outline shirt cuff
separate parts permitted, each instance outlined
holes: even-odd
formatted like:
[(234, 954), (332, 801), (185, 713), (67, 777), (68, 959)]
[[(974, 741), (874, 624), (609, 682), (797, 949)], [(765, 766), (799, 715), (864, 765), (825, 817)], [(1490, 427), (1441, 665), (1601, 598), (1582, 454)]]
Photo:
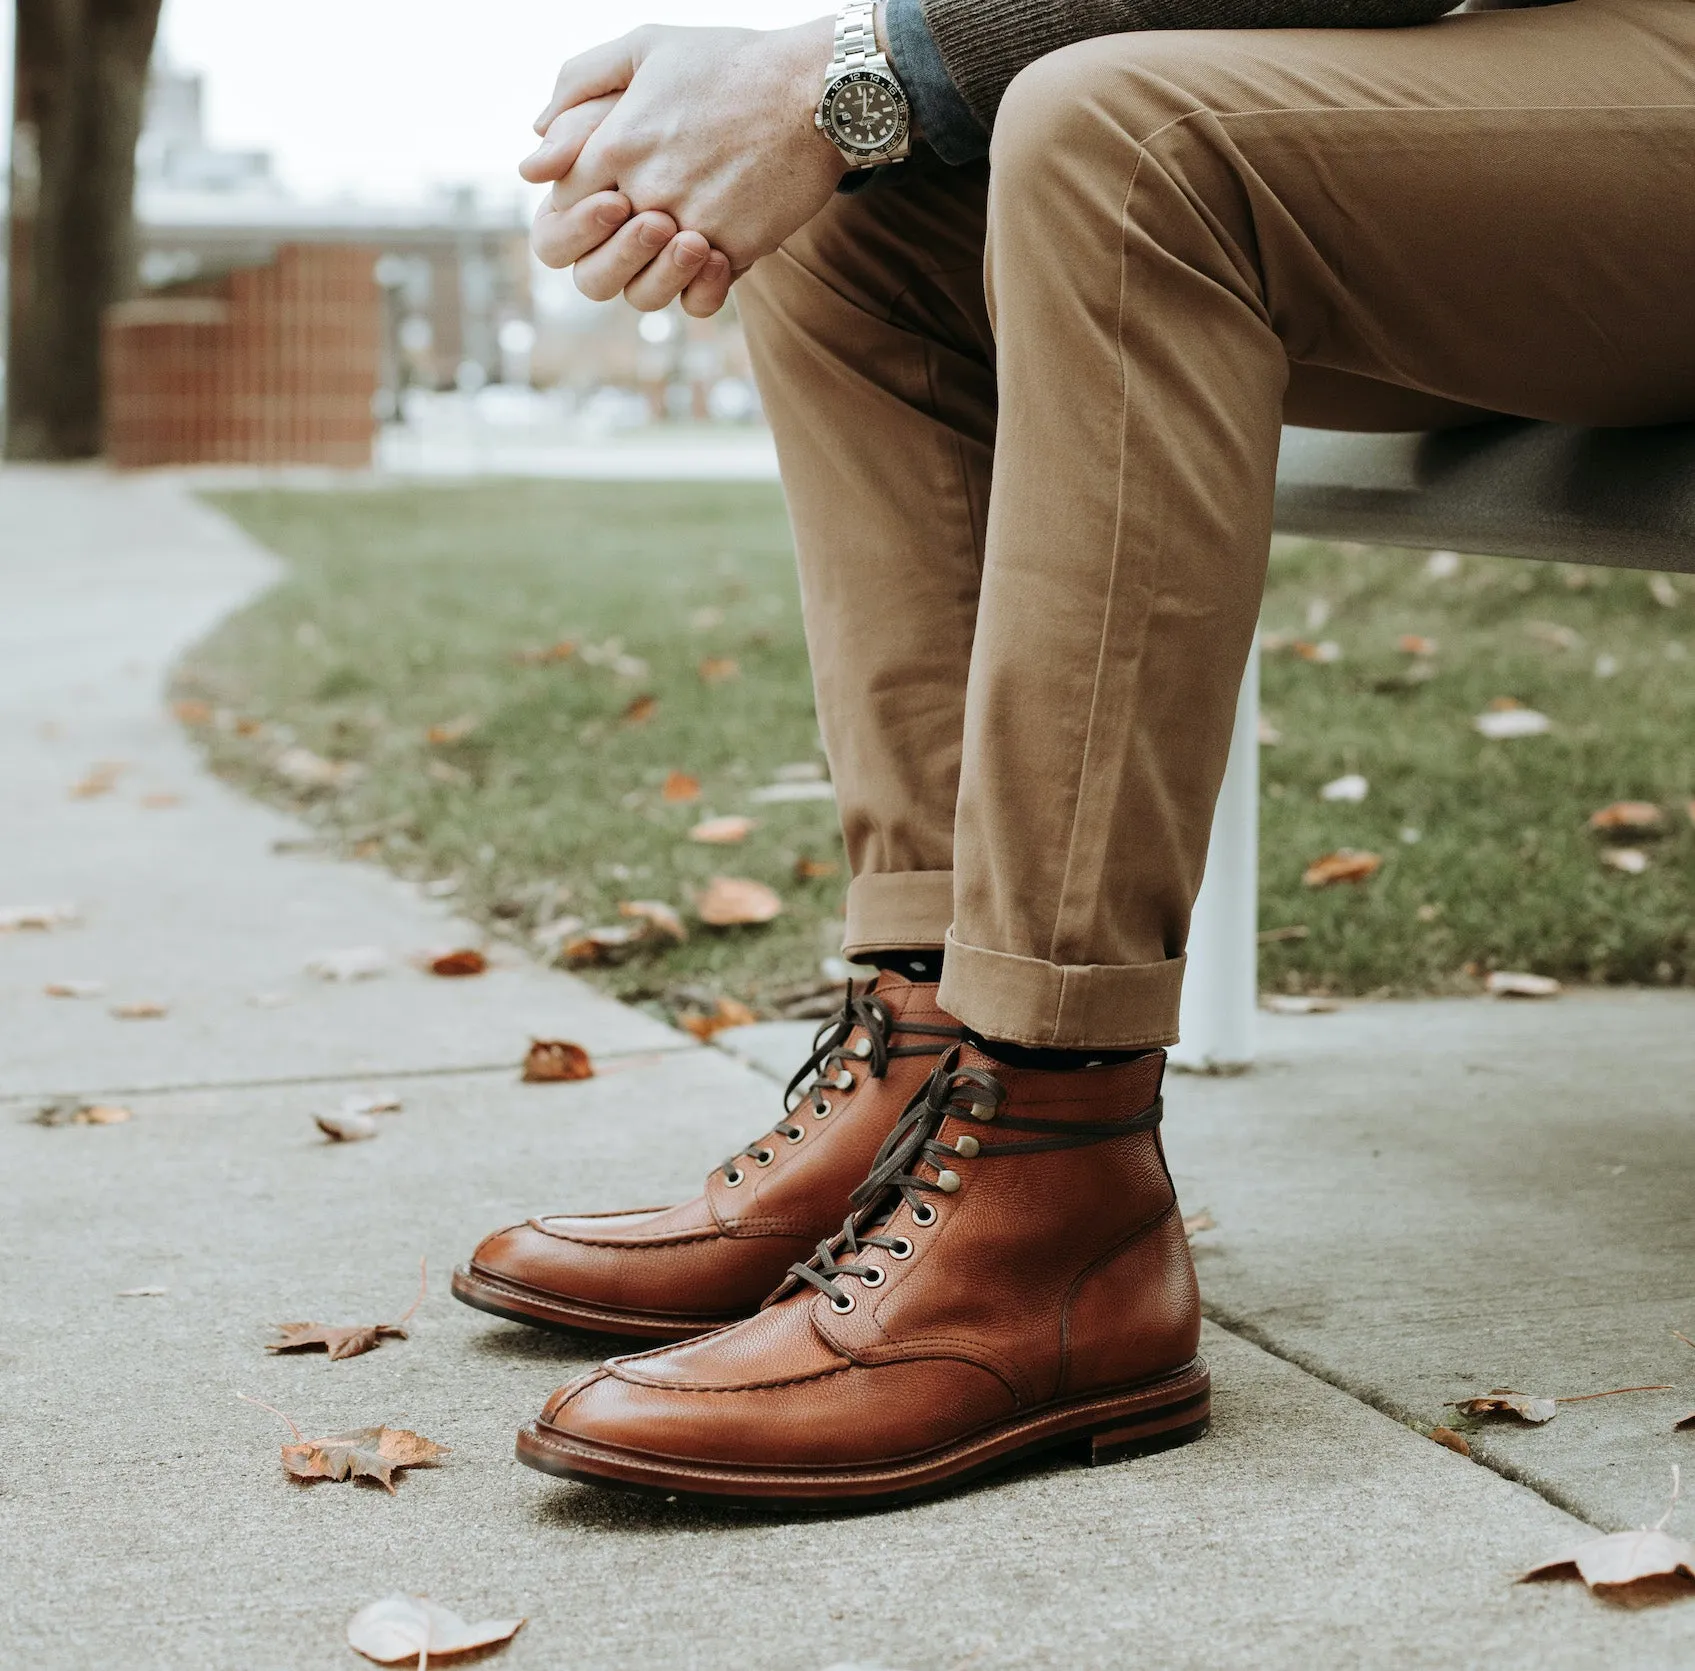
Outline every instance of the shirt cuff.
[(909, 101), (923, 141), (943, 162), (956, 166), (986, 156), (990, 137), (970, 109), (947, 70), (926, 19), (921, 0), (887, 0), (885, 26), (891, 64)]

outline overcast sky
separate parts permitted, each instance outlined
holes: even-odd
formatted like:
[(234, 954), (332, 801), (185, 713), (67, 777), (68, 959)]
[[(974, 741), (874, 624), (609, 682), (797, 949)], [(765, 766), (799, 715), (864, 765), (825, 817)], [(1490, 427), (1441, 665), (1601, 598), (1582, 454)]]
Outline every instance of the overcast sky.
[(271, 149), (286, 183), (303, 192), (411, 193), (430, 183), (472, 181), (518, 191), (515, 163), (533, 144), (527, 125), (544, 104), (562, 59), (641, 22), (720, 22), (772, 28), (829, 11), (832, 0), (646, 0), (638, 7), (578, 0), (288, 0), (287, 5), (259, 5), (250, 0), (165, 0), (160, 42), (178, 65), (206, 72), (210, 136), (220, 145)]

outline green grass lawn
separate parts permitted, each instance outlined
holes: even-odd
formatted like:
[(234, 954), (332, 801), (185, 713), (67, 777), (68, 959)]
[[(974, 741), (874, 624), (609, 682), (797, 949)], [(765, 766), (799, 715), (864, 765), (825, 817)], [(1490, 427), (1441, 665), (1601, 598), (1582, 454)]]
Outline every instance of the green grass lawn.
[[(307, 813), (331, 844), (428, 882), (457, 879), (457, 903), (493, 929), (519, 938), (564, 913), (611, 925), (625, 900), (662, 900), (684, 912), (712, 876), (747, 877), (775, 887), (786, 908), (769, 926), (691, 930), (688, 939), (586, 972), (622, 995), (674, 1007), (716, 992), (769, 1008), (838, 948), (842, 855), (829, 802), (752, 804), (749, 793), (789, 769), (821, 764), (786, 521), (778, 491), (762, 485), (494, 483), (322, 493), (270, 491), (220, 495), (215, 502), (289, 563), (287, 582), (220, 628), (182, 664), (177, 692), (220, 773)], [(1279, 541), (1266, 603), (1267, 635), (1339, 647), (1337, 659), (1311, 661), (1292, 648), (1267, 654), (1264, 709), (1280, 740), (1263, 749), (1263, 929), (1298, 931), (1262, 946), (1262, 985), (1288, 991), (1411, 993), (1474, 990), (1482, 970), (1529, 969), (1575, 980), (1692, 983), (1695, 970), (1695, 583), (1655, 595), (1643, 575), (1467, 557), (1453, 574), (1432, 573), (1422, 554)], [(1626, 798), (1662, 804), (1666, 822), (1641, 875), (1610, 868), (1585, 821), (1595, 809)], [(1308, 862), (1339, 847), (1372, 850), (1384, 863), (1369, 882), (1314, 890), (1301, 883)], [(1548, 735), (1491, 743), (1473, 729), (1474, 715), (1508, 697), (1550, 716)], [(341, 787), (305, 789), (276, 770), (288, 747), (363, 768)], [(686, 838), (704, 817), (746, 813), (758, 824), (741, 844), (709, 847)], [(1321, 800), (1322, 785), (1357, 771), (1371, 786), (1359, 805)], [(697, 801), (667, 801), (663, 785), (674, 771), (700, 780)], [(565, 640), (578, 649), (551, 662), (528, 656)], [(1406, 634), (1435, 641), (1430, 655), (1400, 648)]]

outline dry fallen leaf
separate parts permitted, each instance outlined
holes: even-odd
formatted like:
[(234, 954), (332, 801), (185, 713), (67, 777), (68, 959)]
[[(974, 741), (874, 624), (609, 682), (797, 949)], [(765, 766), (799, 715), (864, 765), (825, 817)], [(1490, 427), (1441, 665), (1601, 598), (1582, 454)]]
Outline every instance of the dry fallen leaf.
[(661, 793), (665, 801), (675, 803), (691, 802), (699, 798), (702, 787), (698, 778), (688, 773), (673, 769), (667, 774)]
[(47, 982), (43, 989), (46, 995), (59, 998), (85, 999), (103, 995), (106, 989), (105, 983), (97, 980), (61, 980)]
[(169, 1012), (168, 1005), (158, 1000), (135, 1000), (111, 1006), (110, 1013), (115, 1017), (121, 1019), (157, 1019), (166, 1017)]
[(53, 904), (0, 908), (0, 933), (24, 931), (47, 931), (76, 922), (79, 916), (76, 906), (68, 904), (54, 905)]
[(1217, 1228), (1216, 1222), (1209, 1210), (1203, 1210), (1194, 1214), (1185, 1216), (1182, 1220), (1182, 1228), (1186, 1238), (1192, 1240), (1195, 1235)]
[(794, 862), (793, 873), (794, 879), (801, 882), (832, 877), (838, 874), (840, 867), (836, 861), (816, 859), (803, 855)]
[(712, 844), (732, 844), (742, 841), (756, 826), (756, 821), (744, 815), (728, 815), (704, 820), (688, 831), (688, 840)]
[(1594, 812), (1587, 821), (1589, 829), (1602, 833), (1639, 835), (1660, 833), (1665, 829), (1666, 819), (1663, 809), (1654, 803), (1635, 801), (1620, 801)]
[(1546, 714), (1517, 705), (1500, 708), (1493, 707), (1473, 719), (1474, 728), (1484, 737), (1491, 740), (1507, 740), (1546, 734), (1551, 728), (1551, 722)]
[(425, 1262), (421, 1260), (419, 1290), (409, 1308), (394, 1322), (355, 1326), (334, 1326), (311, 1322), (292, 1322), (273, 1325), (283, 1338), (266, 1346), (268, 1352), (281, 1353), (323, 1347), (331, 1360), (349, 1358), (373, 1350), (384, 1337), (408, 1339), (405, 1325), (415, 1313), (427, 1294), (427, 1271)]
[(462, 948), (436, 956), (428, 963), (429, 972), (441, 977), (463, 977), (481, 974), (488, 968), (488, 960), (481, 951), (470, 948)]
[(374, 978), (387, 972), (391, 965), (389, 954), (381, 948), (372, 946), (359, 946), (320, 953), (305, 964), (307, 972), (325, 981), (343, 982)]
[(283, 750), (271, 761), (272, 772), (296, 788), (303, 790), (328, 790), (346, 787), (365, 775), (364, 765), (354, 761), (331, 761), (302, 746), (295, 745)]
[(396, 1113), (402, 1111), (403, 1103), (397, 1092), (385, 1090), (366, 1094), (351, 1094), (343, 1098), (338, 1110), (342, 1115)]
[(1398, 647), (1401, 652), (1418, 657), (1432, 657), (1438, 652), (1439, 646), (1435, 639), (1417, 634), (1405, 634), (1398, 639)]
[(679, 1015), (679, 1026), (704, 1043), (708, 1042), (724, 1030), (756, 1023), (759, 1017), (748, 1005), (732, 998), (719, 997), (710, 1013), (691, 1011)]
[(451, 1450), (411, 1431), (380, 1426), (354, 1430), (307, 1440), (293, 1420), (269, 1404), (240, 1393), (237, 1398), (277, 1416), (293, 1434), (294, 1443), (280, 1447), (284, 1469), (295, 1478), (340, 1480), (370, 1478), (381, 1484), (390, 1494), (394, 1493), (393, 1474), (398, 1469), (433, 1465)]
[(630, 922), (626, 924), (597, 927), (563, 943), (556, 955), (569, 967), (579, 968), (616, 962), (647, 941), (649, 931), (645, 923)]
[(122, 762), (101, 762), (92, 767), (82, 779), (71, 787), (69, 793), (72, 798), (92, 798), (111, 793), (119, 776), (126, 768)]
[(1290, 647), (1297, 657), (1310, 663), (1327, 664), (1339, 661), (1342, 657), (1341, 646), (1334, 641), (1327, 641), (1320, 642), (1296, 641)]
[(574, 640), (560, 640), (553, 644), (539, 649), (522, 649), (513, 653), (513, 660), (522, 665), (541, 665), (555, 663), (570, 659), (576, 654), (578, 646)]
[(1433, 1441), (1463, 1457), (1470, 1457), (1471, 1449), (1464, 1437), (1448, 1427), (1439, 1425), (1432, 1429), (1429, 1436)]
[(1674, 1464), (1672, 1499), (1658, 1525), (1633, 1531), (1608, 1534), (1586, 1541), (1570, 1552), (1534, 1566), (1523, 1575), (1521, 1581), (1564, 1576), (1575, 1572), (1592, 1590), (1629, 1585), (1645, 1579), (1672, 1578), (1680, 1574), (1695, 1579), (1695, 1543), (1673, 1537), (1665, 1531), (1681, 1493), (1680, 1468)]
[(462, 740), (472, 734), (479, 722), (473, 715), (460, 715), (450, 720), (434, 724), (426, 728), (424, 735), (427, 744), (438, 746), (450, 745)]
[(702, 922), (715, 927), (765, 924), (778, 916), (783, 908), (781, 899), (770, 887), (756, 881), (740, 878), (716, 877), (696, 900), (696, 910)]
[(687, 939), (688, 932), (681, 916), (675, 908), (663, 901), (639, 900), (622, 902), (618, 905), (620, 914), (643, 925), (643, 938), (681, 943)]
[(1539, 1425), (1552, 1420), (1561, 1404), (1584, 1402), (1626, 1394), (1671, 1390), (1665, 1385), (1624, 1387), (1590, 1394), (1553, 1397), (1522, 1394), (1506, 1388), (1492, 1389), (1491, 1394), (1453, 1402), (1449, 1406), (1469, 1415), (1510, 1414), (1528, 1423)]
[(177, 700), (171, 704), (171, 710), (175, 718), (184, 726), (199, 727), (211, 724), (213, 717), (212, 707), (204, 701), (191, 699)]
[(132, 1110), (122, 1105), (65, 1101), (48, 1102), (41, 1106), (34, 1117), (35, 1123), (49, 1127), (76, 1125), (91, 1126), (109, 1126), (125, 1123), (133, 1118)]
[(593, 1076), (594, 1071), (589, 1055), (581, 1046), (571, 1042), (555, 1040), (533, 1040), (523, 1062), (522, 1077), (525, 1082), (559, 1082), (583, 1080)]
[(637, 696), (630, 701), (620, 716), (621, 723), (632, 726), (643, 724), (651, 720), (658, 713), (659, 703), (658, 698), (650, 693)]
[(1506, 1389), (1495, 1389), (1491, 1394), (1454, 1402), (1449, 1406), (1458, 1409), (1462, 1414), (1474, 1416), (1497, 1414), (1510, 1414), (1530, 1424), (1540, 1424), (1553, 1420), (1557, 1412), (1557, 1401), (1552, 1397), (1525, 1395)]
[(1381, 868), (1383, 861), (1380, 855), (1371, 852), (1343, 849), (1324, 856), (1310, 864), (1303, 873), (1302, 882), (1309, 887), (1322, 887), (1342, 883), (1358, 883), (1367, 880)]
[(316, 1124), (333, 1143), (348, 1143), (366, 1140), (376, 1137), (379, 1129), (376, 1120), (366, 1113), (354, 1111), (331, 1114), (317, 1114), (313, 1116)]
[(735, 657), (706, 657), (698, 664), (698, 674), (702, 682), (709, 684), (728, 682), (740, 677), (741, 670)]
[(361, 1609), (347, 1624), (348, 1644), (365, 1657), (383, 1665), (417, 1659), (420, 1671), (426, 1671), (430, 1659), (460, 1654), (510, 1641), (525, 1619), (485, 1620), (471, 1624), (425, 1597), (395, 1593)]
[(1600, 854), (1602, 864), (1628, 875), (1642, 875), (1649, 869), (1651, 863), (1648, 853), (1638, 848), (1616, 847), (1607, 849)]
[(1486, 989), (1491, 995), (1510, 998), (1547, 998), (1559, 995), (1563, 990), (1561, 983), (1554, 978), (1521, 971), (1491, 971), (1485, 981)]

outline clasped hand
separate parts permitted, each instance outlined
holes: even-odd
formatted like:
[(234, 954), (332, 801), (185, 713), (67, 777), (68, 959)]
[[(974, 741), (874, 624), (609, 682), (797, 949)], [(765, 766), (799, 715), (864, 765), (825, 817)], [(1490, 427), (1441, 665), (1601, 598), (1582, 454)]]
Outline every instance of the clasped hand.
[(846, 166), (832, 144), (815, 129), (812, 118), (832, 49), (833, 19), (826, 17), (792, 29), (774, 31), (646, 26), (568, 61), (560, 71), (552, 99), (534, 125), (543, 142), (519, 167), (525, 180), (552, 185), (534, 220), (531, 243), (540, 261), (553, 268), (573, 266), (577, 288), (593, 300), (608, 300), (622, 292), (639, 310), (661, 310), (680, 295), (685, 311), (702, 318), (722, 308), (734, 279), (818, 212), (830, 198)]

